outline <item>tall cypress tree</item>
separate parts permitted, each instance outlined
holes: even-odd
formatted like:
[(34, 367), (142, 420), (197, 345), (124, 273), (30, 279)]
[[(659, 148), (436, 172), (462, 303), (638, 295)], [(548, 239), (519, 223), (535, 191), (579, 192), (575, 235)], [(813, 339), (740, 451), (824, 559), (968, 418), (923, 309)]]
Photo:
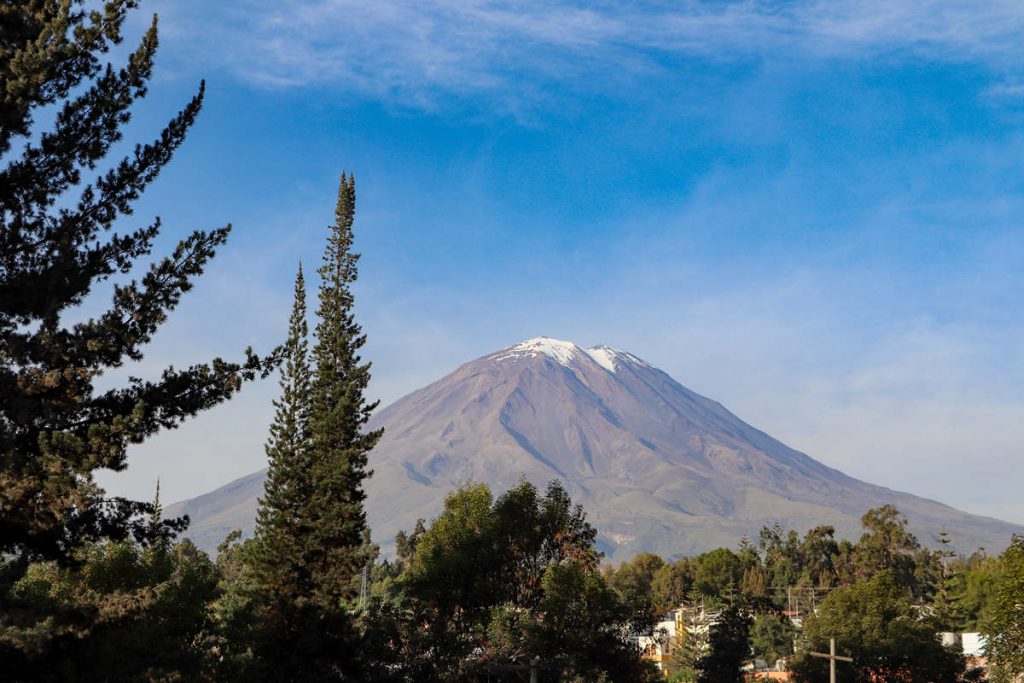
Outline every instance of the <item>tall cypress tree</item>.
[(251, 636), (256, 660), (248, 678), (271, 680), (361, 680), (355, 624), (351, 614), (361, 571), (369, 558), (362, 481), (369, 475), (366, 457), (383, 432), (364, 430), (376, 403), (368, 403), (364, 396), (370, 377), (370, 367), (358, 354), (366, 339), (354, 317), (352, 285), (356, 281), (358, 255), (352, 252), (355, 187), (352, 176), (342, 175), (334, 223), (331, 227), (321, 268), (315, 345), (310, 359), (307, 355), (305, 289), (301, 268), (298, 276), (281, 381), (282, 390), (267, 446), (269, 471), (258, 513), (256, 537), (247, 547), (246, 561), (255, 582), (252, 593), (262, 617)]
[[(231, 226), (191, 233), (167, 256), (155, 261), (137, 281), (125, 279), (138, 260), (149, 254), (161, 222), (118, 233), (113, 231), (115, 221), (132, 213), (132, 205), (181, 144), (201, 107), (204, 86), (152, 143), (141, 144), (107, 170), (97, 169), (128, 124), (131, 104), (145, 94), (157, 45), (156, 18), (121, 68), (102, 63), (100, 57), (121, 40), (120, 29), (135, 0), (111, 0), (88, 12), (83, 1), (29, 0), (0, 6), (0, 428), (0, 556), (5, 571), (0, 579), (0, 600), (5, 599), (8, 584), (32, 558), (69, 561), (84, 542), (145, 535), (152, 504), (107, 498), (92, 478), (96, 469), (124, 470), (128, 447), (221, 402), (271, 365), (248, 351), (242, 363), (215, 360), (181, 369), (168, 368), (155, 380), (129, 379), (120, 387), (97, 391), (93, 383), (107, 370), (143, 358), (143, 349), (228, 235)], [(74, 323), (67, 321), (96, 285), (115, 279), (111, 308), (97, 316)], [(33, 134), (34, 115), (48, 106), (56, 112), (51, 129)]]
[(369, 403), (364, 396), (370, 379), (370, 363), (362, 361), (359, 352), (366, 340), (354, 315), (354, 299), (351, 287), (356, 280), (359, 255), (352, 251), (355, 202), (355, 181), (352, 175), (343, 174), (340, 182), (334, 222), (330, 230), (320, 274), (318, 321), (313, 352), (314, 373), (311, 407), (312, 490), (308, 502), (310, 565), (314, 580), (314, 601), (327, 607), (336, 606), (357, 596), (360, 571), (367, 560), (363, 481), (371, 474), (367, 468), (367, 456), (384, 431), (364, 431), (376, 403)]
[(951, 549), (952, 541), (948, 532), (944, 528), (937, 537), (941, 548), (933, 554), (938, 566), (939, 575), (936, 579), (935, 593), (932, 599), (934, 614), (938, 626), (942, 631), (955, 632), (961, 631), (965, 620), (965, 616), (958, 601), (961, 594), (960, 586), (962, 579), (960, 568), (955, 565), (956, 552)]
[(311, 372), (309, 362), (305, 283), (301, 264), (295, 282), (293, 305), (280, 380), (281, 397), (274, 402), (275, 414), (266, 448), (269, 466), (263, 494), (259, 502), (253, 561), (256, 577), (261, 589), (276, 602), (295, 600), (310, 589), (308, 574), (302, 564), (301, 543), (305, 528), (303, 508), (310, 494), (309, 439)]

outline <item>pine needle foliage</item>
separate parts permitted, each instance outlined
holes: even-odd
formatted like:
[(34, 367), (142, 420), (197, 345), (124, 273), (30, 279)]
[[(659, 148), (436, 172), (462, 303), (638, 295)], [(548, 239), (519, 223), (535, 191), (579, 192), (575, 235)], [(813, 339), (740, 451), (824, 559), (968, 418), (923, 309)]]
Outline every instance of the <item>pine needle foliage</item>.
[[(98, 392), (94, 382), (108, 370), (143, 358), (143, 349), (227, 238), (231, 226), (193, 232), (135, 279), (127, 279), (138, 260), (149, 255), (161, 221), (118, 233), (115, 223), (132, 214), (132, 205), (183, 142), (201, 107), (203, 86), (152, 142), (135, 146), (128, 155), (104, 168), (100, 167), (130, 119), (130, 106), (145, 94), (158, 41), (156, 17), (122, 67), (103, 62), (100, 57), (121, 40), (121, 27), (136, 1), (110, 0), (90, 11), (82, 1), (28, 0), (0, 5), (0, 556), (18, 560), (8, 570), (37, 559), (71, 562), (76, 549), (89, 542), (145, 535), (150, 503), (107, 498), (92, 478), (96, 469), (124, 470), (128, 447), (228, 399), (247, 381), (265, 373), (274, 362), (247, 351), (241, 363), (215, 359), (181, 369), (169, 367), (156, 379), (129, 378), (122, 386)], [(104, 313), (73, 323), (67, 319), (83, 317), (76, 309), (102, 282), (114, 285), (111, 304)], [(36, 118), (42, 109), (55, 113), (52, 127), (39, 132)]]
[(244, 637), (251, 642), (254, 658), (245, 675), (254, 680), (364, 680), (354, 610), (361, 574), (373, 557), (365, 515), (362, 483), (368, 475), (367, 457), (383, 430), (365, 431), (375, 404), (365, 400), (371, 367), (358, 354), (366, 339), (354, 317), (352, 285), (356, 281), (358, 255), (352, 252), (355, 199), (355, 180), (347, 174), (341, 177), (334, 225), (330, 226), (320, 275), (315, 347), (308, 351), (304, 276), (299, 267), (281, 377), (281, 392), (266, 449), (269, 462), (268, 475), (258, 511), (255, 539), (242, 547), (243, 562), (252, 572), (241, 574), (238, 593), (259, 614), (258, 625)]
[(366, 538), (368, 532), (363, 504), (365, 497), (363, 482), (371, 474), (367, 466), (368, 454), (382, 435), (383, 430), (366, 431), (365, 427), (378, 402), (368, 402), (365, 395), (370, 378), (370, 363), (362, 361), (359, 352), (367, 340), (355, 318), (352, 286), (358, 275), (358, 254), (352, 251), (355, 204), (355, 178), (344, 173), (340, 181), (334, 222), (330, 230), (320, 274), (318, 321), (313, 352), (314, 377), (312, 382), (310, 427), (312, 459), (311, 466), (312, 487), (306, 516), (309, 524), (308, 546), (311, 572), (314, 578), (314, 601), (328, 607), (352, 600), (357, 596), (359, 575), (368, 560)]
[(266, 448), (269, 465), (267, 477), (258, 509), (254, 569), (261, 588), (269, 594), (299, 599), (311, 589), (308, 573), (302, 565), (301, 543), (307, 527), (303, 516), (304, 506), (310, 495), (310, 454), (309, 433), (311, 374), (309, 359), (305, 279), (300, 265), (295, 284), (294, 298), (280, 379), (281, 397), (274, 402), (275, 413)]

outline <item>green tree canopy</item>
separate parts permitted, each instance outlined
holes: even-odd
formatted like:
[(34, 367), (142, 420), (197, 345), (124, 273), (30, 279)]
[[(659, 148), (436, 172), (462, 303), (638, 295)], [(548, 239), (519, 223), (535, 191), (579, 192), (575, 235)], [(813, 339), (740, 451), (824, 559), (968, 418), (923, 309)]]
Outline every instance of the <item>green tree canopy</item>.
[(1001, 557), (1000, 569), (994, 589), (991, 617), (984, 627), (984, 632), (988, 639), (988, 654), (1002, 671), (1011, 674), (1024, 674), (1024, 537), (1016, 536), (1011, 545)]
[[(241, 364), (217, 360), (181, 369), (167, 368), (158, 379), (130, 379), (120, 387), (96, 391), (95, 380), (111, 369), (142, 358), (144, 348), (229, 234), (230, 226), (190, 233), (166, 256), (153, 262), (138, 280), (124, 279), (139, 259), (149, 254), (161, 221), (115, 233), (115, 222), (131, 215), (134, 202), (181, 145), (200, 108), (204, 88), (167, 125), (154, 142), (137, 145), (128, 156), (100, 169), (110, 149), (120, 140), (134, 102), (145, 95), (157, 45), (156, 19), (121, 67), (103, 63), (100, 56), (121, 40), (121, 28), (135, 1), (111, 0), (88, 12), (84, 2), (34, 0), (5, 7), (0, 22), (0, 286), (0, 555), (69, 561), (80, 544), (105, 538), (120, 539), (143, 528), (132, 521), (150, 510), (146, 503), (106, 498), (92, 479), (96, 469), (124, 470), (128, 447), (225, 400), (268, 366), (250, 352)], [(103, 313), (74, 323), (75, 310), (98, 285), (113, 281), (111, 306)], [(37, 113), (52, 106), (56, 117), (48, 130), (31, 135)]]
[(680, 606), (691, 592), (694, 579), (694, 570), (692, 562), (687, 558), (682, 558), (674, 562), (663, 566), (656, 571), (651, 582), (651, 599), (658, 614), (663, 614), (669, 610)]
[(708, 651), (697, 663), (699, 683), (742, 683), (745, 679), (742, 669), (745, 662), (750, 659), (751, 651), (750, 633), (753, 620), (749, 610), (737, 603), (724, 608), (710, 628), (708, 642)]
[(709, 597), (724, 598), (738, 595), (738, 591), (743, 575), (743, 568), (739, 557), (732, 551), (727, 548), (719, 548), (692, 558), (695, 566), (694, 584), (697, 590), (703, 595)]
[(999, 558), (989, 556), (982, 552), (977, 552), (968, 557), (954, 562), (952, 570), (958, 578), (955, 595), (956, 604), (962, 614), (966, 631), (978, 631), (991, 617), (991, 611), (994, 606), (994, 597), (1001, 566)]
[(361, 573), (371, 559), (366, 541), (369, 533), (365, 515), (363, 482), (371, 473), (367, 466), (368, 454), (383, 434), (383, 429), (367, 431), (365, 427), (377, 405), (365, 397), (370, 378), (370, 363), (363, 361), (359, 353), (367, 340), (355, 318), (353, 285), (357, 279), (359, 254), (353, 251), (354, 238), (353, 227), (356, 203), (355, 178), (343, 173), (339, 184), (334, 223), (330, 226), (322, 264), (318, 271), (320, 277), (315, 342), (311, 359), (313, 367), (309, 405), (310, 493), (301, 514), (306, 525), (302, 538), (302, 554), (313, 581), (312, 600), (328, 609), (357, 597)]
[(301, 543), (305, 521), (301, 513), (311, 491), (310, 476), (310, 400), (311, 372), (308, 353), (308, 327), (306, 319), (306, 297), (304, 276), (300, 265), (295, 283), (293, 304), (280, 379), (281, 396), (274, 401), (275, 413), (265, 450), (269, 465), (263, 493), (258, 503), (253, 569), (262, 590), (277, 597), (289, 596), (293, 599), (311, 589), (308, 570), (302, 563)]
[[(155, 544), (145, 548), (129, 541), (92, 544), (79, 550), (77, 567), (69, 568), (52, 561), (33, 564), (12, 588), (21, 608), (7, 614), (8, 626), (0, 631), (0, 658), (4, 663), (3, 676), (9, 680), (151, 680), (196, 679), (204, 669), (207, 652), (201, 638), (210, 625), (208, 607), (217, 594), (217, 574), (213, 563), (187, 539), (175, 545)], [(27, 613), (31, 625), (37, 613), (79, 615), (73, 629), (67, 627), (55, 633), (49, 628), (18, 628), (20, 617)]]
[(796, 584), (802, 573), (802, 560), (799, 536), (795, 530), (786, 531), (777, 523), (772, 526), (764, 526), (759, 534), (758, 546), (763, 556), (764, 566), (769, 578), (769, 586), (791, 586)]
[(943, 648), (936, 636), (936, 627), (913, 603), (908, 593), (896, 580), (891, 570), (880, 570), (869, 579), (835, 589), (819, 604), (816, 612), (805, 623), (800, 653), (794, 661), (793, 668), (798, 680), (812, 683), (828, 677), (828, 663), (822, 659), (811, 657), (808, 652), (828, 652), (829, 637), (836, 637), (840, 654), (849, 654), (855, 661), (851, 664), (838, 664), (837, 680), (846, 683), (870, 683), (876, 681), (911, 683), (954, 683), (960, 680), (964, 672), (964, 660), (955, 650)]
[(585, 680), (642, 680), (647, 674), (635, 645), (635, 629), (647, 627), (631, 623), (633, 614), (600, 574), (595, 531), (561, 485), (553, 481), (543, 494), (526, 480), (496, 499), (485, 484), (467, 484), (446, 498), (444, 512), (416, 537), (414, 552), (400, 581), (410, 602), (403, 614), (405, 632), (394, 634), (393, 650), (406, 667), (415, 669), (415, 680), (483, 680), (516, 670), (525, 671), (533, 657), (540, 657), (543, 680), (571, 680), (575, 675)]
[(376, 551), (370, 542), (363, 504), (368, 454), (384, 431), (364, 429), (376, 405), (365, 398), (371, 368), (358, 354), (366, 340), (355, 318), (352, 286), (357, 277), (358, 254), (352, 252), (356, 181), (344, 173), (339, 184), (334, 223), (330, 226), (320, 275), (315, 346), (308, 354), (305, 283), (301, 267), (296, 279), (287, 340), (282, 351), (281, 391), (266, 447), (270, 468), (259, 505), (255, 538), (233, 550), (238, 567), (226, 588), (222, 621), (235, 640), (226, 645), (244, 676), (272, 680), (360, 680), (366, 676), (354, 611), (364, 572), (369, 573)]
[(764, 660), (769, 665), (773, 665), (777, 660), (787, 658), (793, 655), (793, 647), (796, 631), (791, 620), (787, 617), (777, 613), (772, 612), (755, 615), (750, 634), (752, 650), (755, 656)]
[(833, 526), (822, 525), (809, 530), (805, 535), (800, 545), (800, 551), (802, 569), (801, 583), (814, 587), (830, 587), (836, 584), (838, 576), (835, 566), (835, 559), (839, 552), (838, 544), (835, 539), (835, 531)]
[(899, 585), (912, 592), (917, 592), (920, 587), (917, 578), (917, 565), (916, 556), (922, 548), (916, 537), (907, 530), (907, 520), (894, 505), (889, 504), (869, 510), (861, 519), (865, 531), (856, 546), (853, 558), (859, 578), (868, 578), (881, 571), (889, 571), (893, 580)]
[(653, 585), (655, 576), (666, 566), (661, 557), (650, 553), (640, 553), (628, 562), (621, 563), (617, 570), (606, 567), (605, 574), (606, 581), (611, 585), (634, 614), (634, 619), (639, 623), (653, 622), (659, 613), (658, 607), (655, 603), (653, 595)]

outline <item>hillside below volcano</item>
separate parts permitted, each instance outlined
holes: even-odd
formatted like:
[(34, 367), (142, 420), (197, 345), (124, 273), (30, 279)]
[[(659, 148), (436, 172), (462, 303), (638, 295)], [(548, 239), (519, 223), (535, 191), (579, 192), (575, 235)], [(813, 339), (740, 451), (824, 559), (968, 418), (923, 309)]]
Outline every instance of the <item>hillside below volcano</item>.
[[(412, 528), (418, 518), (432, 519), (442, 508), (445, 494), (462, 482), (483, 481), (500, 493), (524, 477), (542, 486), (551, 479), (560, 479), (599, 531), (599, 547), (613, 560), (627, 559), (640, 551), (671, 557), (737, 544), (742, 536), (755, 537), (761, 526), (777, 522), (801, 532), (822, 524), (834, 525), (840, 537), (858, 538), (861, 514), (873, 507), (892, 502), (908, 517), (912, 531), (927, 545), (945, 528), (958, 550), (1002, 549), (1022, 527), (959, 511), (943, 504), (854, 479), (787, 446), (742, 421), (718, 403), (690, 391), (661, 370), (628, 353), (602, 346), (587, 349), (541, 336), (467, 363), (443, 378), (400, 399), (375, 415), (370, 427), (385, 427), (385, 435), (369, 457), (374, 476), (366, 483), (368, 516), (374, 539), (389, 553), (398, 530)], [(207, 494), (171, 507), (168, 512), (193, 517), (188, 535), (203, 547), (212, 550), (235, 527), (251, 532), (266, 470), (236, 480)]]

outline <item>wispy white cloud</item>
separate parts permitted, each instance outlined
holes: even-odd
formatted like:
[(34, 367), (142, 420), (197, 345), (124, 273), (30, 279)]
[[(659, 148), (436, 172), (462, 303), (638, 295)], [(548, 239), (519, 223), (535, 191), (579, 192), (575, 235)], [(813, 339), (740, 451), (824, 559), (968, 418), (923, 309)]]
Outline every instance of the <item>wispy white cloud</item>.
[[(512, 283), (505, 292), (463, 290), (442, 283), (410, 289), (399, 297), (393, 289), (360, 291), (361, 313), (370, 341), (365, 354), (374, 361), (372, 394), (389, 402), (448, 373), (461, 363), (539, 333), (587, 344), (606, 343), (632, 351), (661, 367), (688, 386), (721, 402), (753, 425), (824, 462), (859, 478), (932, 498), (975, 512), (1024, 522), (1017, 484), (1024, 473), (1024, 359), (1007, 340), (1020, 339), (1024, 323), (1016, 310), (1006, 312), (1012, 319), (992, 329), (988, 312), (944, 322), (926, 306), (914, 316), (889, 309), (894, 292), (907, 289), (907, 280), (887, 281), (869, 265), (838, 265), (833, 259), (750, 274), (741, 283), (672, 252), (675, 270), (648, 259), (597, 264), (603, 277), (569, 267), (585, 286), (550, 296), (556, 278)], [(270, 381), (246, 390), (241, 397), (139, 448), (127, 473), (103, 479), (115, 491), (145, 496), (158, 472), (171, 499), (196, 495), (264, 466), (262, 447), (276, 386)], [(249, 342), (242, 320), (263, 320), (257, 346), (264, 348), (276, 341), (288, 311), (287, 289), (246, 296), (216, 280), (197, 293), (207, 321), (232, 310), (226, 329), (238, 331), (234, 339), (217, 339), (217, 349), (195, 348), (205, 336), (184, 321), (153, 352), (161, 358), (195, 360), (215, 351), (230, 353)], [(969, 277), (955, 279), (971, 301), (1000, 299), (1017, 284), (1003, 282), (998, 259), (984, 257)], [(1002, 244), (998, 236), (975, 246), (982, 255)], [(628, 239), (608, 246), (616, 254), (629, 253)], [(677, 219), (687, 224), (707, 219), (698, 207), (696, 218), (686, 215)]]
[(249, 0), (233, 3), (174, 3), (161, 8), (173, 33), (185, 24), (191, 39), (206, 37), (203, 49), (188, 46), (193, 59), (225, 65), (242, 78), (269, 86), (326, 85), (427, 105), (446, 95), (501, 91), (513, 99), (530, 94), (523, 89), (539, 86), (521, 75), (597, 88), (644, 70), (657, 69), (662, 57), (695, 56), (714, 59), (777, 58), (784, 54), (828, 56), (917, 53), (944, 60), (979, 60), (1009, 71), (1019, 69), (1024, 48), (1018, 38), (1024, 30), (1024, 4), (1010, 0), (979, 2), (962, 0), (862, 0), (856, 3), (827, 0), (706, 2), (584, 3), (562, 0), (425, 0), (417, 3), (404, 0), (302, 0), (285, 4)]
[[(665, 216), (657, 206), (623, 217), (636, 228), (600, 241), (614, 260), (578, 246), (552, 274), (551, 261), (530, 262), (537, 245), (520, 246), (516, 269), (527, 276), (500, 282), (500, 263), (490, 264), (478, 288), (440, 282), (396, 297), (403, 284), (368, 294), (366, 319), (377, 394), (389, 401), (449, 371), (458, 363), (526, 337), (546, 334), (631, 349), (790, 444), (857, 476), (1023, 522), (1024, 511), (1013, 483), (1023, 477), (1024, 362), (1013, 341), (1021, 338), (1019, 253), (1021, 200), (1015, 192), (1022, 141), (1001, 139), (984, 146), (973, 140), (905, 156), (894, 151), (827, 181), (864, 199), (843, 204), (849, 235), (831, 228), (837, 217), (822, 209), (821, 167), (770, 174), (713, 168), (688, 196), (678, 216)], [(910, 58), (984, 64), (1003, 85), (980, 84), (993, 98), (1019, 98), (1024, 80), (1024, 4), (1016, 0), (862, 0), (858, 1), (578, 3), (564, 1), (338, 0), (214, 3), (156, 1), (167, 51), (206, 70), (223, 67), (246, 81), (271, 87), (329, 89), (430, 109), (452, 98), (484, 96), (490, 107), (516, 108), (565, 90), (609, 91), (687, 56), (710, 60)], [(269, 382), (139, 452), (139, 466), (124, 475), (148, 492), (154, 472), (165, 472), (165, 490), (174, 498), (198, 493), (260, 467), (273, 383)], [(219, 338), (217, 349), (195, 348), (208, 320), (229, 331), (262, 319), (257, 347), (273, 344), (287, 315), (289, 286), (267, 276), (265, 298), (214, 285), (203, 292), (210, 310), (234, 310), (238, 301), (259, 301), (228, 319), (208, 311), (170, 337), (157, 358), (194, 360), (212, 352), (231, 353), (253, 340)], [(713, 115), (713, 132), (729, 140), (791, 139), (790, 110), (744, 91)], [(931, 252), (916, 254), (927, 265), (925, 274), (901, 274), (906, 259), (897, 255), (924, 234), (931, 245), (960, 235), (956, 271), (935, 276)], [(979, 471), (1000, 471), (1006, 476), (981, 486), (971, 479)], [(799, 254), (785, 235), (798, 228), (808, 235)], [(718, 233), (750, 236), (742, 242), (712, 239)], [(791, 163), (798, 165), (801, 144), (792, 144)], [(880, 115), (875, 101), (869, 120), (877, 128)], [(766, 92), (780, 89), (774, 79), (759, 86)], [(468, 202), (450, 187), (453, 205)], [(317, 224), (290, 216), (281, 223)], [(247, 262), (245, 273), (268, 271)]]
[(993, 97), (1004, 98), (1013, 98), (1019, 100), (1024, 97), (1024, 83), (1016, 81), (999, 84), (988, 89), (985, 94)]

